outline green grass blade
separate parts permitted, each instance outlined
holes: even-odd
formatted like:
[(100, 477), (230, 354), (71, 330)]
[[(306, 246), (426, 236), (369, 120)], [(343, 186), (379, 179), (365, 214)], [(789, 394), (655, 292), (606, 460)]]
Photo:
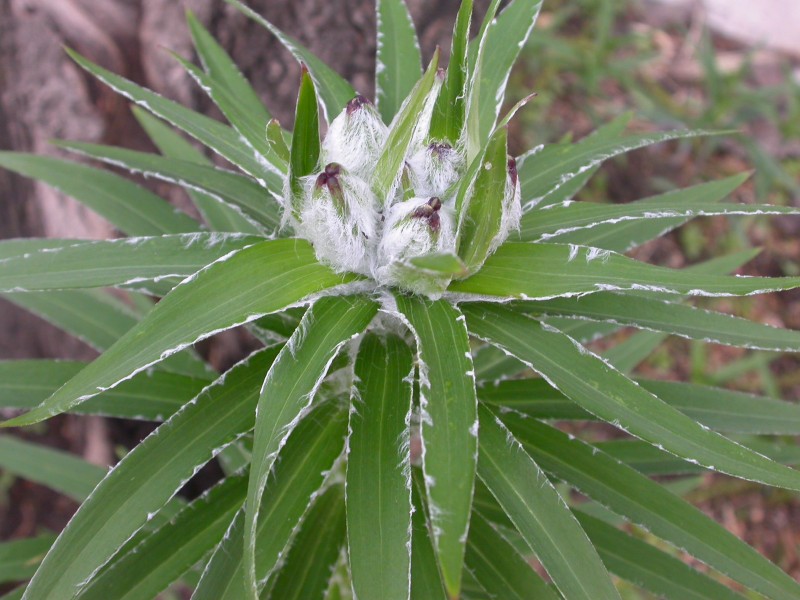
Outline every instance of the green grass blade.
[(466, 566), (485, 590), (493, 597), (508, 600), (527, 600), (531, 598), (546, 600), (558, 600), (558, 595), (550, 589), (525, 559), (480, 513), (475, 512), (472, 516), (466, 556)]
[(355, 365), (356, 391), (352, 399), (346, 480), (347, 536), (354, 595), (363, 600), (395, 600), (408, 599), (410, 592), (412, 513), (411, 497), (410, 430), (413, 362), (412, 351), (398, 336), (369, 333), (362, 339)]
[(316, 92), (313, 81), (307, 70), (303, 69), (301, 81), (296, 105), (295, 120), (295, 128), (290, 149), (289, 176), (292, 194), (292, 207), (296, 216), (300, 209), (304, 191), (300, 178), (310, 175), (317, 169), (320, 153), (320, 140), (318, 104)]
[(567, 598), (594, 600), (606, 598), (620, 600), (605, 568), (595, 550), (560, 496), (540, 468), (499, 420), (485, 408), (481, 407), (478, 474), (501, 506), (519, 532), (535, 553), (562, 595)]
[(161, 508), (194, 472), (213, 457), (215, 452), (235, 440), (254, 426), (254, 411), (264, 374), (278, 353), (278, 348), (274, 347), (257, 353), (235, 367), (197, 397), (196, 402), (189, 403), (127, 455), (103, 480), (81, 507), (61, 534), (29, 585), (27, 598), (72, 597), (77, 586), (104, 565), (126, 540), (145, 524), (150, 516)]
[[(213, 164), (205, 155), (182, 137), (169, 126), (136, 105), (132, 109), (133, 114), (162, 154), (167, 157), (208, 166)], [(192, 190), (188, 190), (189, 195), (211, 229), (216, 231), (231, 232), (238, 232), (250, 234), (260, 234), (261, 228), (258, 224), (254, 224), (250, 218), (243, 215), (241, 209), (219, 201), (210, 195)]]
[(252, 149), (243, 144), (239, 134), (231, 128), (213, 119), (182, 106), (107, 70), (81, 56), (70, 49), (65, 50), (77, 64), (121, 95), (184, 131), (197, 140), (253, 177), (276, 193), (280, 193), (282, 186), (280, 174), (271, 168), (269, 164), (254, 155)]
[(785, 352), (800, 352), (800, 332), (771, 326), (726, 314), (696, 308), (692, 306), (638, 296), (602, 292), (579, 299), (573, 298), (561, 298), (536, 302), (525, 302), (516, 306), (537, 317), (560, 316), (606, 322), (676, 335), (687, 338), (738, 347)]
[(376, 104), (385, 123), (390, 123), (400, 108), (404, 99), (409, 95), (422, 74), (422, 62), (421, 53), (414, 26), (404, 0), (376, 0), (377, 32), (376, 76)]
[(492, 345), (486, 344), (473, 352), (473, 360), (475, 368), (477, 382), (484, 384), (504, 379), (512, 375), (516, 375), (528, 368), (516, 358), (508, 355), (501, 350)]
[(443, 582), (433, 544), (432, 534), (429, 527), (430, 519), (430, 514), (423, 498), (425, 493), (424, 489), (423, 476), (419, 471), (415, 470), (412, 483), (412, 501), (414, 509), (412, 516), (412, 543), (410, 600), (447, 600)]
[[(298, 425), (291, 434), (270, 477), (262, 499), (256, 538), (256, 571), (258, 582), (264, 581), (276, 568), (311, 501), (318, 492), (326, 476), (343, 450), (347, 427), (347, 413), (337, 401), (329, 401), (316, 406)], [(193, 596), (193, 600), (240, 600), (246, 596), (242, 557), (244, 533), (244, 514), (242, 510), (210, 560)]]
[(683, 549), (703, 562), (747, 586), (777, 600), (797, 597), (800, 585), (764, 557), (699, 510), (658, 483), (613, 459), (600, 450), (538, 421), (505, 414), (503, 419), (528, 451), (547, 472), (577, 488), (588, 496), (635, 523), (642, 525), (656, 535)]
[(735, 277), (699, 274), (650, 265), (612, 252), (589, 247), (541, 243), (506, 243), (488, 258), (482, 269), (468, 279), (451, 283), (448, 292), (488, 297), (516, 298), (533, 300), (585, 294), (598, 291), (646, 290), (674, 294), (709, 296), (749, 295), (800, 287), (800, 277), (769, 278), (757, 277)]
[(311, 52), (300, 44), (293, 38), (280, 30), (260, 15), (238, 0), (225, 0), (254, 21), (258, 23), (270, 31), (280, 42), (298, 61), (306, 65), (321, 99), (326, 120), (329, 122), (344, 109), (346, 105), (356, 94), (350, 84)]
[(541, 208), (550, 204), (548, 196), (577, 176), (611, 158), (646, 146), (671, 140), (723, 134), (727, 132), (718, 132), (699, 130), (688, 130), (630, 135), (622, 138), (588, 137), (575, 144), (546, 146), (524, 155), (518, 162), (518, 169), (522, 191), (523, 207), (527, 210), (537, 206)]
[(1, 435), (0, 440), (0, 467), (7, 472), (23, 478), (46, 486), (79, 502), (86, 499), (106, 473), (106, 469), (89, 463), (69, 453), (18, 439), (8, 435)]
[(294, 542), (289, 550), (284, 564), (278, 573), (269, 597), (282, 600), (305, 600), (311, 598), (322, 598), (328, 587), (329, 580), (345, 540), (346, 521), (345, 516), (344, 487), (340, 485), (332, 485), (317, 498), (303, 522)]
[(296, 331), (289, 340), (268, 373), (263, 385), (257, 411), (250, 479), (247, 496), (243, 562), (247, 596), (256, 598), (258, 594), (255, 554), (256, 550), (257, 527), (262, 497), (271, 471), (284, 444), (302, 415), (311, 405), (317, 390), (331, 363), (345, 343), (362, 332), (377, 312), (377, 305), (361, 296), (322, 298), (308, 310)]
[(372, 178), (371, 184), (382, 206), (388, 202), (389, 195), (397, 181), (402, 167), (418, 126), (423, 109), (430, 99), (428, 95), (439, 92), (434, 85), (436, 81), (439, 57), (439, 53), (437, 49), (423, 77), (419, 80), (395, 117), (390, 132), (384, 145), (384, 149), (375, 166)]
[(246, 475), (228, 478), (182, 509), (172, 520), (153, 532), (131, 550), (114, 561), (113, 565), (89, 581), (78, 596), (82, 600), (151, 600), (200, 560), (221, 539), (234, 515), (244, 501), (247, 483)]
[[(598, 417), (678, 456), (697, 461), (708, 468), (746, 479), (789, 489), (800, 490), (800, 473), (772, 461), (708, 429), (651, 394), (565, 335), (534, 320), (506, 308), (493, 306), (473, 307), (463, 306), (471, 333), (503, 348), (530, 365), (569, 398)], [(574, 376), (575, 371), (581, 373), (580, 379)]]
[(90, 398), (188, 346), (214, 333), (246, 323), (266, 314), (281, 310), (313, 294), (346, 282), (348, 277), (335, 274), (314, 260), (312, 248), (306, 242), (288, 239), (263, 242), (231, 254), (205, 268), (171, 292), (140, 322), (108, 350), (42, 404), (28, 413), (4, 423), (4, 427), (28, 424), (48, 418)]
[(718, 203), (741, 185), (750, 175), (748, 173), (665, 193), (660, 195), (626, 204), (604, 204), (592, 202), (574, 202), (551, 205), (543, 209), (528, 212), (523, 218), (520, 231), (520, 239), (524, 241), (542, 241), (560, 237), (571, 232), (571, 241), (580, 240), (579, 231), (591, 235), (591, 229), (604, 224), (616, 224), (632, 220), (669, 219), (679, 217), (692, 218), (697, 216), (747, 214), (798, 214), (798, 210), (788, 207), (760, 205), (724, 204)]
[(254, 222), (262, 225), (262, 231), (273, 232), (279, 228), (281, 216), (278, 203), (261, 185), (246, 176), (222, 169), (174, 159), (166, 159), (160, 155), (89, 143), (57, 141), (54, 145), (148, 177), (152, 177), (213, 196), (218, 201), (239, 209)]
[[(79, 405), (69, 412), (76, 414), (91, 414), (119, 418), (162, 421), (168, 418), (184, 404), (197, 395), (211, 381), (206, 378), (197, 378), (155, 370), (151, 372), (145, 371), (86, 402)], [(87, 363), (68, 361), (38, 360), (0, 361), (0, 408), (26, 409), (34, 408), (85, 367)]]
[(474, 374), (467, 329), (460, 311), (445, 301), (428, 302), (399, 294), (396, 299), (399, 310), (404, 314), (417, 340), (418, 366), (420, 370), (421, 438), (423, 446), (422, 458), (426, 484), (427, 502), (431, 511), (434, 542), (445, 585), (450, 597), (458, 597), (464, 557), (466, 535), (468, 531), (477, 458), (477, 405)]
[(0, 584), (27, 580), (33, 575), (41, 560), (53, 543), (56, 536), (48, 533), (40, 535), (34, 538), (23, 539), (0, 543)]
[[(195, 233), (168, 236), (97, 241), (63, 240), (58, 246), (21, 254), (3, 259), (0, 274), (0, 292), (28, 292), (60, 289), (134, 285), (150, 281), (170, 280), (176, 283), (231, 252), (259, 242), (262, 238), (232, 234)], [(0, 241), (0, 253), (6, 243)]]
[(664, 598), (679, 598), (683, 600), (744, 600), (744, 596), (734, 592), (710, 577), (693, 569), (680, 560), (591, 516), (577, 511), (575, 515), (584, 530), (589, 536), (610, 572)]
[(27, 177), (42, 181), (59, 191), (74, 198), (106, 219), (119, 230), (131, 236), (147, 236), (198, 231), (202, 228), (199, 223), (155, 194), (131, 181), (108, 171), (54, 158), (11, 152), (0, 152), (0, 166)]

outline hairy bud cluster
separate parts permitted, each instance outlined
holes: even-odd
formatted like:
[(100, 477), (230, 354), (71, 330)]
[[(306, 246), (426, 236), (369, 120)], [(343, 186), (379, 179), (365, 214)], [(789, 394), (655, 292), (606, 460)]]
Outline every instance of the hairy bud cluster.
[[(465, 170), (464, 152), (448, 143), (417, 141), (408, 153), (399, 185), (394, 187), (390, 198), (377, 198), (371, 186), (372, 174), (386, 143), (388, 130), (374, 106), (360, 94), (333, 120), (321, 145), (321, 172), (303, 179), (300, 207), (296, 218), (289, 217), (298, 233), (312, 243), (318, 259), (339, 272), (348, 271), (370, 276), (382, 285), (394, 286), (429, 295), (435, 295), (434, 288), (409, 266), (411, 259), (435, 253), (456, 253), (457, 236), (454, 209), (456, 190)], [(504, 241), (511, 229), (518, 227), (521, 210), (515, 165), (510, 160), (502, 229), (497, 238), (495, 247)]]

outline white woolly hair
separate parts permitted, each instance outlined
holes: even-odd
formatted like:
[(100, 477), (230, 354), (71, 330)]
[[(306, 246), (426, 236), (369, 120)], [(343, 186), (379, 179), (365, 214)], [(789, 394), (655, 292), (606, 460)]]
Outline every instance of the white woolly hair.
[(410, 156), (407, 161), (412, 187), (416, 196), (425, 197), (441, 197), (444, 203), (446, 191), (460, 178), (464, 165), (464, 156), (455, 148), (440, 145), (438, 148), (432, 144), (419, 146)]
[(521, 189), (520, 182), (518, 177), (513, 177), (509, 174), (506, 179), (505, 191), (504, 195), (502, 215), (500, 228), (498, 233), (492, 241), (489, 252), (492, 253), (508, 238), (511, 232), (519, 229), (522, 215), (521, 194)]
[(380, 155), (388, 134), (388, 129), (372, 104), (364, 103), (348, 113), (347, 107), (331, 122), (321, 147), (322, 164), (333, 162), (340, 163), (348, 172), (368, 180)]
[(327, 186), (315, 187), (316, 175), (304, 179), (304, 186), (307, 191), (307, 198), (301, 213), (297, 232), (313, 244), (317, 258), (338, 272), (348, 271), (369, 275), (371, 271), (371, 260), (377, 240), (378, 226), (377, 201), (368, 184), (357, 176), (345, 173), (343, 169), (338, 177), (344, 201), (343, 208), (331, 195)]
[(374, 277), (379, 283), (386, 285), (404, 284), (397, 279), (403, 271), (395, 268), (399, 263), (434, 252), (455, 251), (455, 239), (454, 216), (451, 208), (443, 206), (438, 210), (440, 222), (438, 234), (432, 231), (427, 219), (423, 218), (415, 218), (411, 216), (416, 209), (428, 203), (428, 198), (416, 197), (394, 205), (390, 208), (385, 222), (383, 235), (378, 247), (377, 260)]

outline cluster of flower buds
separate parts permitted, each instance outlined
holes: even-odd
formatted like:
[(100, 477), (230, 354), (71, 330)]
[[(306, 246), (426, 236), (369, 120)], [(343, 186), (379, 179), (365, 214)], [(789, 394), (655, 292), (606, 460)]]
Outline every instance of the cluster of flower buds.
[[(410, 148), (389, 198), (376, 197), (372, 184), (372, 175), (386, 144), (389, 130), (370, 101), (359, 95), (333, 120), (321, 145), (319, 173), (302, 178), (302, 199), (295, 198), (286, 205), (300, 208), (290, 218), (297, 232), (312, 243), (318, 259), (338, 271), (349, 271), (371, 276), (379, 285), (394, 286), (418, 293), (435, 296), (445, 288), (448, 280), (419, 273), (410, 265), (413, 259), (433, 254), (457, 254), (458, 243), (457, 218), (455, 214), (455, 198), (466, 172), (464, 151), (446, 142), (421, 140)], [(518, 225), (521, 212), (519, 187), (514, 160), (510, 158), (503, 202), (503, 219), (490, 251), (496, 249)]]

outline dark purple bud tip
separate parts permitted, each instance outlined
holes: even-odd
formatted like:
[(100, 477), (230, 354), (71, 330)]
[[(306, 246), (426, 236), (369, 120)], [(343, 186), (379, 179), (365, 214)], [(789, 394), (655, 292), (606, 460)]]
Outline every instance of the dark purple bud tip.
[(451, 145), (445, 142), (432, 142), (428, 147), (428, 149), (431, 153), (433, 155), (440, 159), (447, 155), (452, 149)]
[(428, 204), (434, 212), (438, 211), (441, 209), (442, 203), (439, 197), (433, 197), (429, 199)]
[(341, 166), (337, 163), (330, 163), (325, 166), (324, 170), (317, 178), (315, 183), (317, 188), (327, 186), (330, 192), (333, 193), (340, 188), (339, 181), (339, 176), (341, 172)]
[(440, 220), (439, 211), (442, 205), (440, 198), (436, 197), (432, 197), (424, 204), (417, 207), (411, 214), (411, 218), (426, 219), (433, 231), (438, 231), (440, 227)]
[(358, 95), (348, 102), (346, 109), (347, 114), (349, 115), (358, 110), (363, 106), (372, 104), (369, 99), (362, 95), (358, 94)]
[(511, 179), (512, 185), (516, 186), (518, 179), (518, 175), (516, 161), (514, 158), (508, 158), (508, 172)]

